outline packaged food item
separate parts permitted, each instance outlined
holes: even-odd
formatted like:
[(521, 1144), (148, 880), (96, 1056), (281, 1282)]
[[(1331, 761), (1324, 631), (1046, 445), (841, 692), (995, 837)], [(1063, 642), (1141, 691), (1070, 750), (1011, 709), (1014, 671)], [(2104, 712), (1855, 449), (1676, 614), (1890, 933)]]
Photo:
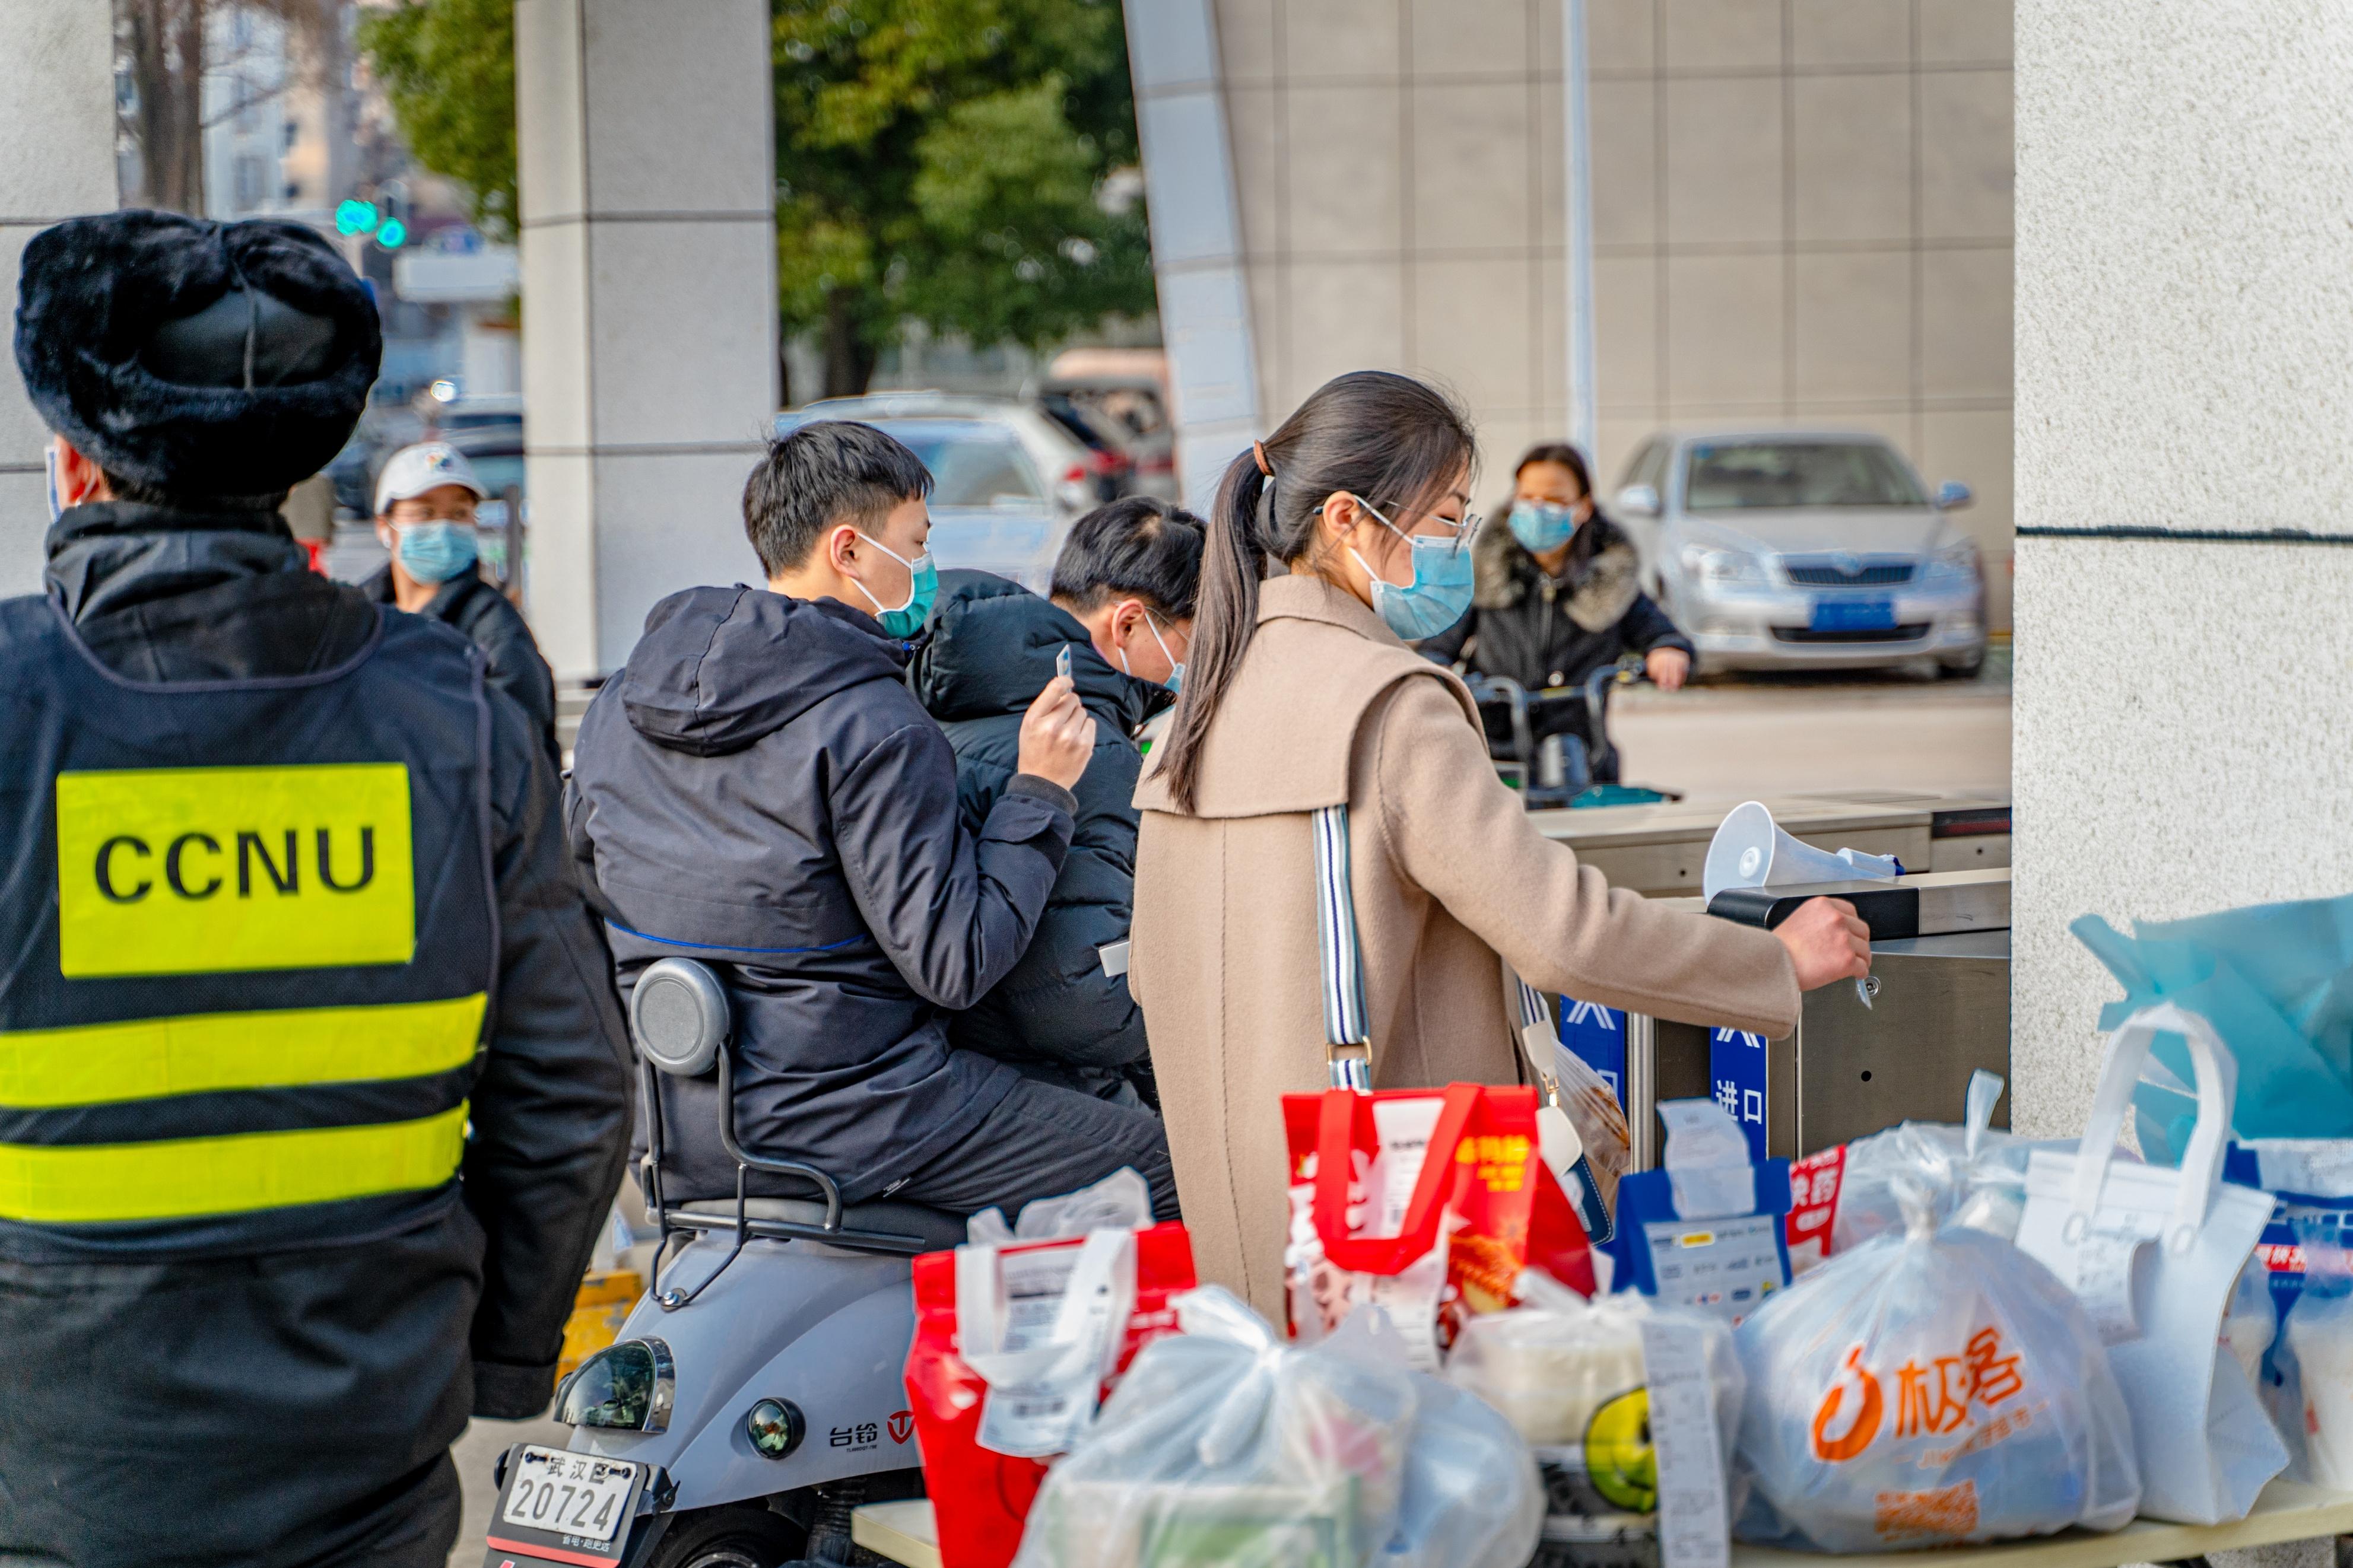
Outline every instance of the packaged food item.
[[(2289, 1476), (2307, 1482), (2316, 1479), (2306, 1451), (2309, 1421), (2296, 1358), (2284, 1330), (2298, 1303), (2308, 1278), (2306, 1236), (2353, 1232), (2353, 1139), (2251, 1139), (2232, 1142), (2225, 1157), (2224, 1180), (2267, 1192), (2274, 1198), (2272, 1215), (2232, 1298), (2223, 1335), (2244, 1364), (2244, 1351), (2260, 1334), (2263, 1316), (2258, 1306), (2246, 1299), (2250, 1275), (2267, 1284), (2274, 1332), (2263, 1348), (2255, 1375), (2258, 1394), (2290, 1457)], [(2152, 1063), (2144, 1068), (2140, 1089), (2147, 1089), (2150, 1074), (2164, 1070)]]
[(2112, 1531), (2131, 1519), (2143, 1495), (2130, 1417), (2101, 1342), (2081, 1303), (2052, 1274), (2010, 1242), (1962, 1225), (1937, 1226), (1934, 1194), (1899, 1184), (1908, 1225), (1832, 1257), (1750, 1317), (1734, 1333), (1748, 1389), (1736, 1460), (1752, 1487), (1737, 1531), (1747, 1540), (1833, 1552), (1873, 1552), (2049, 1533), (2073, 1526)]
[(2298, 1231), (2306, 1277), (2282, 1331), (2296, 1380), (2303, 1449), (2301, 1473), (2310, 1483), (2334, 1490), (2353, 1489), (2353, 1226), (2336, 1215), (2301, 1222)]
[(1403, 1366), (1403, 1347), (1392, 1333), (1377, 1345), (1361, 1320), (1307, 1349), (1291, 1350), (1238, 1299), (1213, 1286), (1175, 1299), (1180, 1331), (1146, 1345), (1075, 1448), (1047, 1476), (1016, 1561), (1017, 1568), (1509, 1568), (1524, 1563), (1535, 1545), (1542, 1503), (1532, 1458), (1509, 1426)]
[(1629, 1174), (1620, 1184), (1618, 1223), (1610, 1246), (1620, 1283), (1666, 1304), (1694, 1307), (1736, 1323), (1791, 1280), (1784, 1217), (1791, 1208), (1790, 1162), (1777, 1158), (1751, 1163), (1746, 1135), (1723, 1107), (1710, 1099), (1662, 1101), (1656, 1109), (1668, 1131), (1662, 1169)]
[[(1546, 1487), (1546, 1521), (1537, 1563), (1593, 1568), (1611, 1563), (1656, 1564), (1662, 1558), (1659, 1519), (1664, 1498), (1680, 1516), (1711, 1519), (1719, 1549), (1729, 1531), (1727, 1462), (1742, 1398), (1743, 1379), (1728, 1326), (1714, 1315), (1657, 1306), (1630, 1292), (1586, 1301), (1539, 1284), (1527, 1290), (1531, 1304), (1471, 1321), (1449, 1358), (1447, 1377), (1492, 1405), (1531, 1444)], [(1680, 1366), (1661, 1367), (1652, 1361), (1672, 1334), (1697, 1343)], [(1662, 1463), (1679, 1438), (1690, 1438), (1675, 1463)], [(1698, 1372), (1698, 1398), (1688, 1396), (1690, 1371)], [(1654, 1381), (1669, 1392), (1654, 1405)]]
[(1538, 1154), (1535, 1095), (1529, 1089), (1457, 1084), (1443, 1089), (1284, 1096), (1283, 1110), (1293, 1172), (1286, 1263), (1290, 1332), (1303, 1343), (1322, 1339), (1360, 1305), (1379, 1305), (1404, 1336), (1415, 1369), (1432, 1372), (1467, 1316), (1509, 1306), (1514, 1282), (1532, 1258), (1572, 1287), (1589, 1293), (1593, 1286), (1586, 1233)]
[[(1097, 1398), (1145, 1344), (1176, 1329), (1169, 1298), (1196, 1285), (1189, 1237), (1180, 1223), (1133, 1232), (1114, 1231), (999, 1247), (984, 1244), (918, 1257), (913, 1266), (917, 1321), (905, 1376), (918, 1446), (929, 1476), (943, 1560), (950, 1568), (1003, 1568), (1011, 1562), (1050, 1456), (1068, 1447), (1093, 1413)], [(1064, 1362), (1079, 1369), (1074, 1384)]]

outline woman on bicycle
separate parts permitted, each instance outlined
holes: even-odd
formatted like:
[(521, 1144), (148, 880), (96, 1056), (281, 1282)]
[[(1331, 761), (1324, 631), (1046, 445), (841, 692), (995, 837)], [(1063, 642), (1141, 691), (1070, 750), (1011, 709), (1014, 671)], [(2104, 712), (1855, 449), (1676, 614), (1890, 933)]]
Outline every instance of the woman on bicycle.
[(1328, 1087), (1312, 813), (1343, 805), (1375, 1088), (1518, 1081), (1516, 996), (1504, 965), (1541, 990), (1666, 1017), (1784, 1036), (1795, 1026), (1800, 991), (1868, 972), (1867, 932), (1848, 904), (1816, 900), (1772, 933), (1669, 910), (1620, 890), (1540, 833), (1493, 769), (1469, 695), (1457, 677), (1404, 646), (1452, 626), (1470, 604), (1476, 519), (1466, 514), (1476, 442), (1466, 416), (1435, 389), (1398, 374), (1356, 372), (1330, 382), (1227, 470), (1208, 534), (1188, 674), (1171, 732), (1143, 779), (1130, 986), (1145, 1011), (1176, 1173), (1202, 1279), (1232, 1287), (1281, 1322), (1287, 1168), (1279, 1097)]

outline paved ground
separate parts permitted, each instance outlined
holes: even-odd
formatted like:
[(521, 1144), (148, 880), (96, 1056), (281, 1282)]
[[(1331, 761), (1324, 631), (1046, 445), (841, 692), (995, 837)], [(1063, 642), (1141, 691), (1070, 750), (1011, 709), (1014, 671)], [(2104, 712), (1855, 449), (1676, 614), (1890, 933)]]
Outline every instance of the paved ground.
[(1980, 679), (1965, 682), (1923, 680), (1907, 674), (1859, 677), (1725, 678), (1671, 695), (1647, 688), (1632, 688), (1611, 707), (1611, 725), (1627, 781), (1682, 790), (1693, 800), (1735, 802), (1758, 795), (1843, 789), (2008, 791), (2011, 752), (2008, 649), (2000, 648)]
[[(1734, 803), (1755, 795), (1843, 789), (2008, 791), (2010, 763), (2009, 649), (1997, 647), (1982, 679), (1967, 682), (1926, 680), (1909, 676), (1725, 678), (1672, 695), (1636, 687), (1612, 708), (1612, 731), (1625, 758), (1627, 780), (1683, 789), (1692, 799)], [(466, 1524), (451, 1568), (477, 1568), (483, 1561), (483, 1536), (492, 1502), (491, 1467), (498, 1454), (516, 1441), (565, 1446), (569, 1430), (552, 1422), (475, 1422), (455, 1450), (467, 1494)]]

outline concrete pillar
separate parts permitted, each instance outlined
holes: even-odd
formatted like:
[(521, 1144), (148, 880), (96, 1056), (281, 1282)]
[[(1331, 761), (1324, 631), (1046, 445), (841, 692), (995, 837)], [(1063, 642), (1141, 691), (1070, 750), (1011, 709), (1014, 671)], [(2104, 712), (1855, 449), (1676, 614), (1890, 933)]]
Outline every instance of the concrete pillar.
[(1217, 15), (1211, 0), (1126, 0), (1125, 17), (1145, 177), (1159, 314), (1170, 366), (1181, 492), (1187, 505), (1207, 517), (1222, 470), (1235, 454), (1271, 427), (1261, 423), (1243, 240), (1221, 78)]
[[(114, 208), (118, 203), (115, 150), (114, 56), (111, 7), (101, 4), (58, 5), (55, 0), (0, 0), (0, 319), (11, 345), (19, 258), (31, 235), (63, 217)], [(11, 347), (0, 350), (0, 596), (37, 591), (43, 563), (42, 542), (48, 522), (43, 449), (48, 435), (25, 397)]]
[(743, 532), (739, 493), (777, 406), (770, 14), (765, 0), (517, 0), (516, 31), (525, 395), (531, 510), (530, 611), (540, 642), (561, 678), (609, 672), (624, 661), (656, 599), (692, 584), (757, 580), (759, 568)]
[(2159, 918), (2353, 889), (2353, 12), (2329, 0), (2216, 4), (2214, 0), (2038, 0), (2017, 10), (2016, 470), (2018, 493), (2013, 1058), (2018, 1129), (2042, 1135), (2079, 1131), (2099, 1059), (2095, 1012), (2119, 990), (2064, 929), (2077, 914)]

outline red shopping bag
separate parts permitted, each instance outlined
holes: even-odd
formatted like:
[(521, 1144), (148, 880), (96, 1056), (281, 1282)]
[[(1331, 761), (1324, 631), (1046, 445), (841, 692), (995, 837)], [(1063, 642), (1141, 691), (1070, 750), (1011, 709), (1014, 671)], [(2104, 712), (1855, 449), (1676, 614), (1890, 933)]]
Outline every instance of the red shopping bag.
[(1467, 1314), (1508, 1307), (1516, 1276), (1533, 1260), (1583, 1294), (1594, 1291), (1588, 1240), (1573, 1209), (1538, 1155), (1535, 1091), (1458, 1082), (1444, 1089), (1283, 1097), (1293, 1173), (1291, 1245), (1288, 1253), (1290, 1329), (1295, 1338), (1319, 1339), (1358, 1304), (1382, 1304), (1406, 1337), (1417, 1361), (1433, 1370)]
[[(916, 1325), (905, 1373), (916, 1437), (934, 1505), (941, 1559), (946, 1568), (1007, 1568), (1017, 1552), (1027, 1517), (1050, 1461), (995, 1453), (978, 1443), (987, 1384), (959, 1354), (956, 1252), (923, 1254), (913, 1262)], [(1195, 1288), (1196, 1280), (1188, 1235), (1182, 1224), (1167, 1223), (1135, 1232), (1135, 1292), (1116, 1364), (1123, 1373), (1142, 1344), (1176, 1329), (1169, 1297)], [(1080, 1249), (1082, 1237), (1005, 1247), (1007, 1259)]]

